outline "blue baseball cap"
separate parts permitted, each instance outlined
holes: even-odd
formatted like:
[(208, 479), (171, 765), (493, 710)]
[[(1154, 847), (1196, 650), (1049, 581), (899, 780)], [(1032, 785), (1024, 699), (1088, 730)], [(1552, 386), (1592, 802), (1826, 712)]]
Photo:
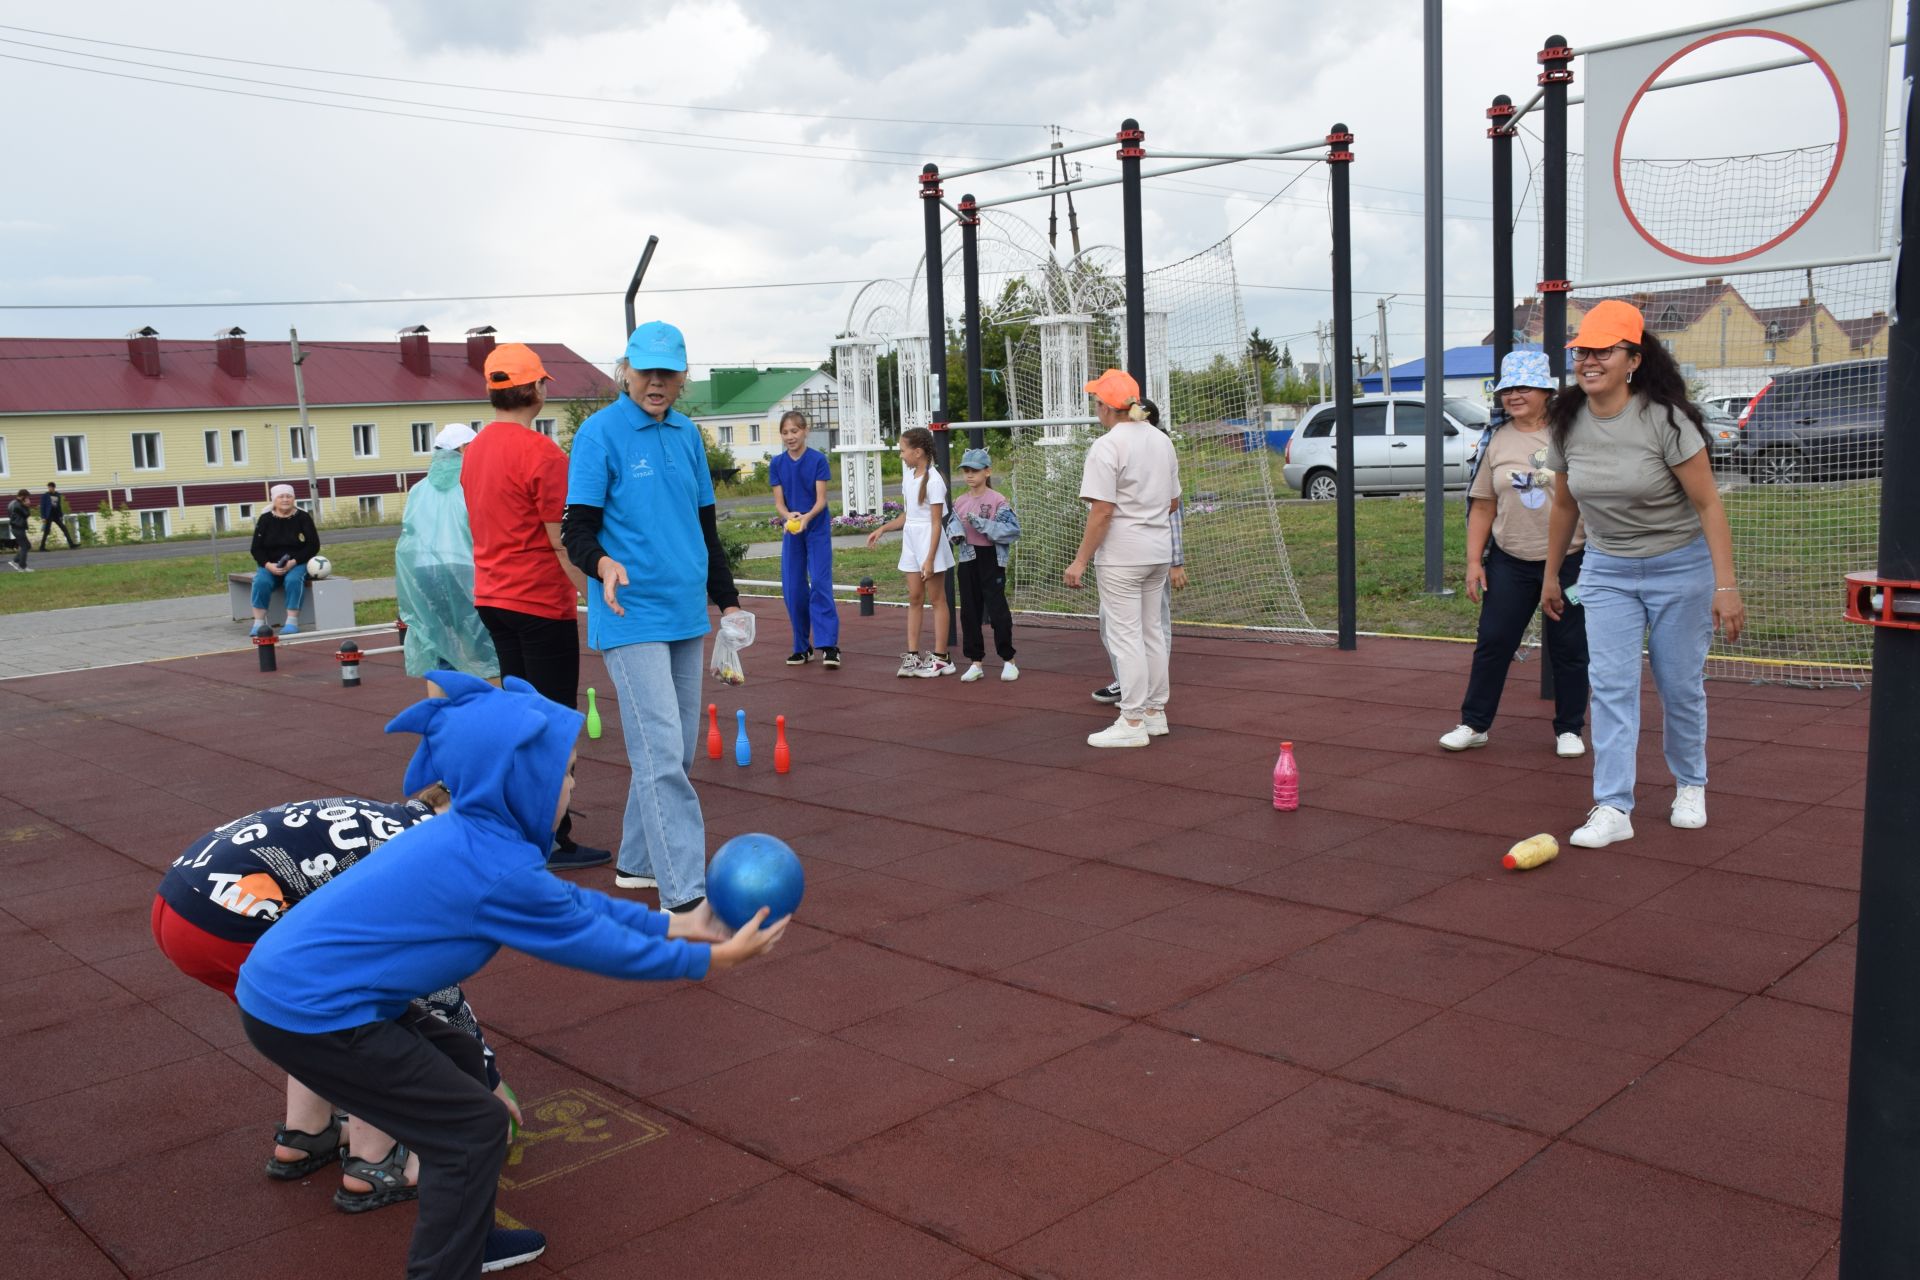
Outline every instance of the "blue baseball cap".
[(1542, 351), (1513, 351), (1502, 360), (1500, 378), (1493, 389), (1495, 394), (1511, 388), (1533, 388), (1551, 391), (1557, 390), (1558, 384), (1551, 371), (1547, 355)]
[(680, 330), (673, 325), (657, 321), (651, 321), (639, 325), (630, 337), (625, 354), (629, 366), (636, 370), (687, 371), (685, 340)]
[(973, 448), (965, 451), (960, 462), (961, 469), (974, 470), (986, 470), (991, 468), (991, 459), (988, 450), (981, 448)]

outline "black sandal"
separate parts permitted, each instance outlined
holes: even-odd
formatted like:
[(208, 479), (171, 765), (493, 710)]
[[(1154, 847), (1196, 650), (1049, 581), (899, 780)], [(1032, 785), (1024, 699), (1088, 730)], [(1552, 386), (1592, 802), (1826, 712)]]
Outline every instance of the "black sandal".
[(357, 1178), (372, 1184), (372, 1189), (365, 1192), (353, 1192), (341, 1187), (334, 1192), (333, 1201), (337, 1209), (349, 1213), (360, 1213), (417, 1199), (418, 1188), (406, 1182), (406, 1166), (409, 1152), (404, 1144), (397, 1142), (386, 1158), (376, 1163), (348, 1155), (342, 1159), (342, 1175)]
[(342, 1133), (343, 1114), (334, 1113), (327, 1127), (318, 1133), (291, 1130), (283, 1123), (276, 1127), (275, 1144), (310, 1153), (305, 1159), (288, 1162), (271, 1155), (265, 1166), (266, 1173), (274, 1179), (289, 1181), (301, 1179), (341, 1157), (345, 1149)]

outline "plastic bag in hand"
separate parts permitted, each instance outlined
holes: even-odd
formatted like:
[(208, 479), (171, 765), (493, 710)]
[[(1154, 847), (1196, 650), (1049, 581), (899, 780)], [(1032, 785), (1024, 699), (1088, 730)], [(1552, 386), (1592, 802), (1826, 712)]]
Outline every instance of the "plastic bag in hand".
[(715, 635), (710, 670), (715, 678), (730, 685), (744, 684), (745, 680), (741, 651), (752, 644), (755, 638), (755, 616), (744, 609), (722, 617)]

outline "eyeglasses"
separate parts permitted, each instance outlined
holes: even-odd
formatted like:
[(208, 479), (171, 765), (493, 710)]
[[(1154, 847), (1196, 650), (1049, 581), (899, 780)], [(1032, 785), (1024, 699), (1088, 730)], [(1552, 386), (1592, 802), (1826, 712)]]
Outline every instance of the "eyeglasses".
[(1628, 349), (1626, 345), (1621, 344), (1603, 348), (1585, 347), (1573, 347), (1568, 349), (1574, 362), (1578, 363), (1590, 360), (1602, 362), (1609, 362), (1614, 354)]

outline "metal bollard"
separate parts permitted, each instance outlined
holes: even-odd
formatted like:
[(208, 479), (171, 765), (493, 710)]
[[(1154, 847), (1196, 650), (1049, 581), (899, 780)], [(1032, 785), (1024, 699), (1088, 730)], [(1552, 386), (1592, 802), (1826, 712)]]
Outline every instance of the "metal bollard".
[(356, 643), (350, 639), (343, 642), (335, 657), (340, 665), (341, 682), (344, 688), (358, 687), (361, 683), (360, 674), (361, 653)]
[(858, 612), (860, 616), (873, 616), (875, 612), (875, 587), (874, 580), (870, 577), (862, 577), (857, 589), (858, 601)]
[(262, 635), (253, 637), (252, 642), (256, 647), (259, 660), (259, 670), (264, 673), (271, 673), (277, 671), (276, 638), (274, 631), (269, 628)]
[(404, 646), (408, 629), (407, 624), (403, 618), (396, 617), (394, 624), (397, 642)]

